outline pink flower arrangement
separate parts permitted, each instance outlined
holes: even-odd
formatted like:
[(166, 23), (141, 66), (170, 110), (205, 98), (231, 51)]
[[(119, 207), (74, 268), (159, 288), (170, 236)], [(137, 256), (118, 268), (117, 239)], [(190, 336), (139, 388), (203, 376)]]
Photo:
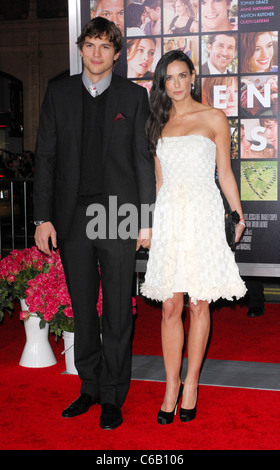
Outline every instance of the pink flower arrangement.
[(34, 247), (21, 250), (14, 250), (7, 256), (0, 261), (0, 276), (6, 279), (7, 281), (12, 283), (17, 281), (20, 272), (25, 272), (24, 278), (32, 276), (38, 272), (42, 272), (46, 266), (53, 263), (52, 257), (47, 256), (40, 251), (34, 245)]
[[(74, 332), (74, 325), (73, 312), (59, 251), (52, 251), (51, 256), (47, 256), (40, 252), (36, 247), (23, 250), (15, 250), (0, 262), (0, 295), (1, 293), (1, 278), (4, 284), (3, 293), (10, 289), (12, 292), (12, 298), (24, 298), (30, 312), (20, 311), (20, 319), (24, 320), (28, 317), (30, 313), (36, 313), (41, 319), (42, 325), (49, 323), (51, 332), (60, 337), (62, 331)], [(97, 304), (98, 317), (102, 317), (102, 290), (100, 281), (99, 297)], [(133, 315), (136, 313), (136, 299), (132, 298)]]
[(34, 278), (40, 273), (47, 272), (54, 261), (51, 257), (45, 255), (36, 248), (38, 247), (33, 247), (22, 250), (14, 250), (7, 256), (0, 261), (0, 321), (2, 320), (5, 311), (11, 311), (13, 308), (13, 300), (21, 298), (25, 298), (25, 289), (26, 291), (28, 281)]

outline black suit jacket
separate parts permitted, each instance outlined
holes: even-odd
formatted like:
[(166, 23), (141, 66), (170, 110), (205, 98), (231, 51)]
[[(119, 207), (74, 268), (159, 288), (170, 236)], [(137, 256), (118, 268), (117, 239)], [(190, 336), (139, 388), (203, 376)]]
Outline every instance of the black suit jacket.
[[(49, 85), (42, 105), (35, 156), (34, 193), (34, 220), (52, 221), (60, 239), (64, 239), (68, 234), (77, 201), (80, 176), (83, 131), (82, 90), (83, 85), (81, 75), (72, 76), (66, 79), (53, 82)], [(107, 196), (117, 196), (118, 206), (125, 203), (135, 204), (140, 212), (140, 204), (152, 204), (155, 199), (155, 186), (154, 161), (149, 151), (144, 129), (149, 110), (147, 91), (142, 87), (113, 73), (112, 81), (108, 91), (107, 104), (105, 112), (103, 140), (103, 157), (104, 189)]]

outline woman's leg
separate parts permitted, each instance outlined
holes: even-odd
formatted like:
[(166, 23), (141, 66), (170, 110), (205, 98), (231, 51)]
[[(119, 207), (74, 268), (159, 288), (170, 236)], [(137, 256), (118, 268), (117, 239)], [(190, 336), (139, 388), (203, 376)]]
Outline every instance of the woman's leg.
[(193, 409), (196, 404), (198, 383), (200, 371), (206, 348), (210, 329), (210, 313), (208, 301), (198, 301), (196, 306), (190, 300), (190, 324), (188, 338), (188, 369), (186, 378), (184, 384), (184, 388), (181, 408), (188, 409)]
[(163, 355), (166, 375), (166, 391), (163, 403), (161, 407), (162, 411), (170, 412), (173, 411), (178, 394), (180, 385), (180, 372), (182, 357), (182, 351), (184, 340), (184, 332), (182, 319), (183, 301), (183, 293), (174, 293), (173, 298), (163, 302), (162, 311), (162, 316), (161, 331)]

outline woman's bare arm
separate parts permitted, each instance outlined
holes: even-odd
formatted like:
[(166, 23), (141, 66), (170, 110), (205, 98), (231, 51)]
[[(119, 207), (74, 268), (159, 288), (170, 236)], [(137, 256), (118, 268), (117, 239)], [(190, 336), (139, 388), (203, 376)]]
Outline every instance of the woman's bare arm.
[[(243, 212), (240, 199), (239, 192), (235, 177), (231, 167), (230, 148), (231, 141), (230, 136), (230, 131), (227, 119), (223, 111), (215, 110), (215, 119), (213, 120), (216, 148), (216, 158), (218, 173), (218, 177), (221, 189), (229, 204), (231, 211), (236, 211), (239, 215), (244, 224)], [(238, 224), (236, 227), (236, 242), (239, 241), (244, 230), (244, 225)]]

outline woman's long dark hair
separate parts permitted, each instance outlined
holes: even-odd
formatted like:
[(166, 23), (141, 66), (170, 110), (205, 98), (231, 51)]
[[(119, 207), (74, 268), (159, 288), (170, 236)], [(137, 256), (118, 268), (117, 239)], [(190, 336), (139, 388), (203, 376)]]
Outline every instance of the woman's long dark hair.
[[(153, 79), (153, 83), (150, 96), (150, 114), (146, 126), (146, 131), (150, 144), (151, 151), (154, 155), (156, 148), (158, 139), (160, 138), (162, 130), (169, 118), (169, 113), (172, 103), (171, 99), (168, 96), (165, 89), (165, 84), (168, 65), (174, 61), (181, 61), (186, 63), (191, 74), (194, 70), (194, 65), (187, 55), (181, 51), (173, 50), (163, 55), (157, 64)], [(191, 94), (194, 99), (197, 99), (193, 90)]]

